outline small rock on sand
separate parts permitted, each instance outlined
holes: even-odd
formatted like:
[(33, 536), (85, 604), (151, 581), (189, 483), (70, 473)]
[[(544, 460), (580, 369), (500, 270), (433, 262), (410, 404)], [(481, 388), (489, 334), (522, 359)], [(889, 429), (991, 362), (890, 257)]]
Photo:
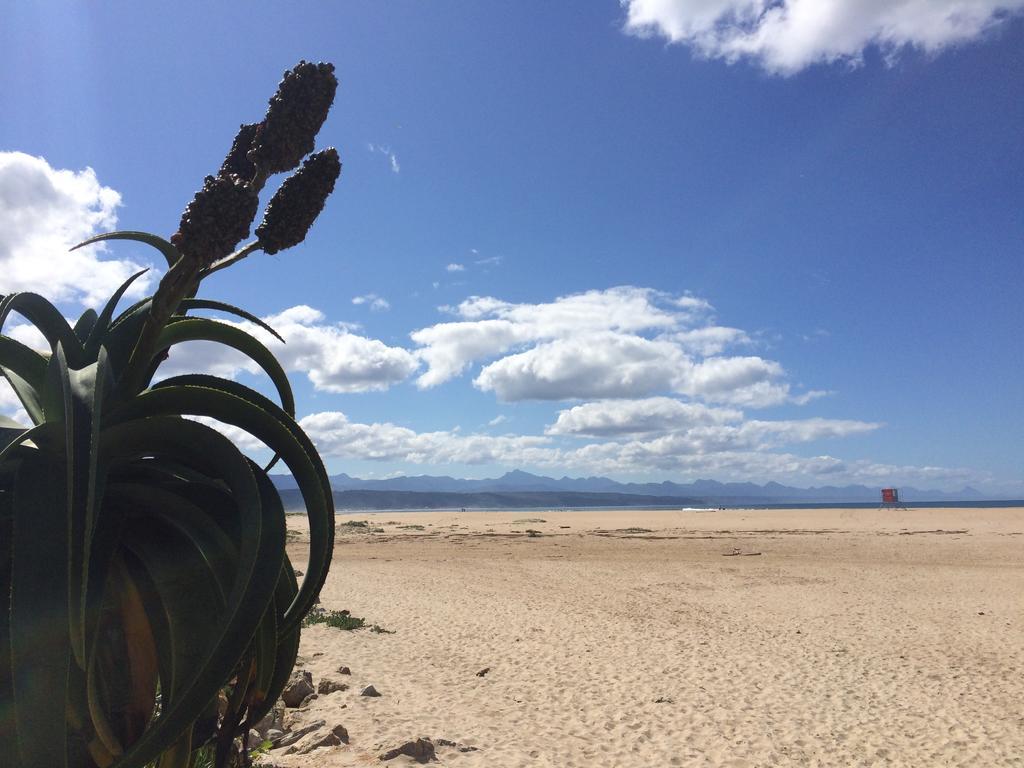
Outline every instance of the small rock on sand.
[(317, 689), (317, 693), (321, 695), (325, 695), (340, 691), (344, 691), (348, 689), (348, 684), (332, 680), (328, 678), (323, 678), (319, 683)]
[(317, 720), (309, 724), (293, 731), (273, 742), (275, 748), (285, 747), (293, 745), (309, 734), (323, 728), (326, 724), (326, 720)]
[(347, 730), (342, 725), (338, 725), (326, 733), (314, 735), (300, 744), (297, 744), (289, 749), (285, 754), (307, 754), (318, 748), (337, 746), (348, 743), (349, 737)]
[(342, 665), (337, 670), (337, 674), (347, 675), (351, 675), (351, 671), (348, 666)]
[(380, 761), (386, 761), (391, 760), (401, 755), (406, 755), (413, 758), (418, 762), (425, 763), (436, 759), (434, 745), (429, 738), (422, 737), (412, 741), (406, 742), (399, 746), (387, 751), (380, 755)]
[(312, 676), (310, 672), (303, 670), (296, 670), (292, 674), (282, 694), (281, 698), (285, 705), (292, 708), (300, 706), (307, 696), (315, 692), (312, 683)]
[(361, 692), (361, 696), (376, 697), (382, 696), (376, 689), (373, 685), (368, 685)]
[(276, 702), (270, 712), (253, 728), (263, 737), (268, 738), (273, 741), (275, 739), (268, 734), (273, 730), (280, 733), (284, 731), (285, 707), (282, 702)]
[(482, 677), (486, 676), (489, 672), (491, 668), (490, 667), (486, 667), (475, 673), (477, 677)]

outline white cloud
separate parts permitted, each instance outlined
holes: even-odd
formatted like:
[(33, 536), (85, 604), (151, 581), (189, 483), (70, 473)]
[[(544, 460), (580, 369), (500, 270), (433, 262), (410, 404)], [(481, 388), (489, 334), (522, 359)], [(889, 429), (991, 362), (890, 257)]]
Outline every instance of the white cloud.
[(518, 328), (511, 321), (491, 319), (469, 322), (441, 323), (415, 332), (410, 336), (416, 343), (423, 346), (415, 352), (428, 364), (428, 369), (417, 380), (418, 387), (425, 388), (436, 386), (462, 373), (473, 361), (503, 352), (524, 339)]
[(299, 422), (323, 455), (335, 457), (419, 463), (498, 464), (521, 464), (550, 463), (559, 453), (548, 447), (549, 438), (536, 436), (518, 436), (462, 435), (455, 430), (422, 433), (390, 423), (365, 424), (352, 422), (341, 412), (325, 412), (306, 416)]
[(475, 362), (485, 362), (473, 384), (505, 401), (530, 399), (547, 400), (642, 397), (673, 392), (711, 401), (759, 408), (794, 400), (780, 364), (755, 356), (732, 357), (721, 354), (729, 347), (752, 344), (748, 335), (739, 329), (714, 324), (712, 306), (704, 299), (631, 286), (621, 286), (560, 297), (548, 303), (518, 304), (487, 296), (472, 296), (455, 307), (441, 307), (460, 319), (417, 330), (410, 337), (419, 345), (415, 352), (428, 366), (416, 382), (422, 389), (436, 386), (464, 372)]
[(613, 400), (593, 402), (580, 405), (559, 412), (556, 422), (545, 429), (548, 435), (566, 435), (614, 437), (627, 435), (658, 434), (701, 426), (739, 422), (743, 417), (742, 412), (735, 409), (713, 408), (697, 403), (686, 403), (669, 397), (655, 397), (637, 400)]
[(747, 421), (734, 429), (737, 440), (756, 448), (765, 448), (826, 439), (833, 439), (872, 432), (880, 428), (883, 424), (853, 420), (811, 418), (807, 419), (770, 421), (756, 420)]
[(489, 421), (488, 422), (488, 426), (497, 426), (508, 421), (508, 417), (504, 414), (500, 414)]
[[(91, 167), (78, 171), (53, 169), (45, 159), (18, 152), (0, 152), (0, 294), (18, 291), (35, 291), (54, 301), (71, 301), (94, 307), (102, 304), (116, 288), (142, 266), (128, 259), (99, 259), (105, 249), (101, 246), (92, 246), (71, 252), (69, 248), (95, 234), (115, 229), (121, 197), (115, 190), (101, 185)], [(151, 281), (148, 274), (134, 283), (129, 292), (131, 297), (142, 296)]]
[(0, 414), (10, 416), (16, 410), (22, 406), (17, 396), (5, 378), (0, 375)]
[(814, 418), (797, 420), (745, 420), (742, 412), (736, 409), (714, 408), (663, 397), (627, 401), (601, 401), (580, 405), (560, 412), (555, 423), (547, 428), (546, 434), (612, 438), (630, 436), (637, 439), (623, 445), (623, 450), (645, 451), (674, 456), (744, 450), (762, 450), (785, 445), (866, 433), (878, 429), (881, 424), (858, 421)]
[(728, 347), (750, 343), (750, 339), (746, 333), (739, 329), (721, 326), (710, 326), (688, 330), (673, 334), (671, 338), (686, 351), (705, 356), (718, 355)]
[(573, 398), (635, 397), (670, 389), (676, 372), (686, 362), (678, 348), (667, 342), (646, 339), (638, 336), (607, 332), (583, 335), (540, 344), (527, 351), (505, 357), (484, 367), (473, 383), (483, 391), (492, 391), (503, 401), (534, 400), (557, 400)]
[(811, 401), (832, 395), (834, 392), (826, 390), (811, 390), (798, 396), (791, 397), (791, 401), (795, 404), (800, 405), (805, 405)]
[(371, 143), (370, 142), (367, 146), (371, 153), (379, 153), (383, 155), (387, 158), (390, 170), (396, 174), (400, 173), (401, 167), (396, 154), (389, 146)]
[[(3, 334), (37, 351), (49, 353), (51, 348), (49, 343), (41, 332), (32, 323), (9, 323), (3, 328)], [(69, 324), (74, 325), (74, 321), (69, 321)]]
[(905, 47), (935, 53), (946, 47), (975, 40), (1024, 8), (1023, 0), (620, 0), (627, 13), (625, 30), (643, 36), (657, 36), (692, 47), (699, 55), (733, 62), (747, 57), (771, 73), (792, 74), (816, 63), (842, 62), (853, 65), (861, 64), (865, 49), (876, 46), (890, 61)]
[[(383, 390), (411, 376), (419, 366), (419, 360), (407, 350), (353, 333), (344, 325), (327, 323), (322, 312), (301, 304), (263, 319), (285, 339), (286, 343), (282, 344), (264, 331), (247, 322), (236, 324), (259, 338), (276, 356), (286, 371), (305, 373), (317, 390), (335, 393), (348, 393)], [(239, 353), (219, 345), (203, 342), (189, 342), (173, 349), (170, 358), (160, 370), (164, 376), (187, 372), (202, 371), (231, 378), (243, 371), (256, 372), (257, 368)]]
[(452, 273), (465, 271), (465, 265), (458, 263), (449, 263), (446, 267), (446, 271)]
[(387, 300), (373, 293), (363, 295), (354, 297), (351, 302), (355, 305), (368, 305), (372, 311), (384, 311), (390, 309), (391, 305)]
[(743, 357), (715, 357), (709, 358), (694, 366), (680, 388), (690, 394), (704, 394), (717, 395), (743, 389), (782, 375), (782, 367), (777, 362), (765, 360), (755, 356)]

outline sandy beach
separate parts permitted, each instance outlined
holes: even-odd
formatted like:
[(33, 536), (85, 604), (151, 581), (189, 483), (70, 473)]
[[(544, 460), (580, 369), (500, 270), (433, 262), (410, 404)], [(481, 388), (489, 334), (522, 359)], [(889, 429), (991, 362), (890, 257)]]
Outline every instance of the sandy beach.
[[(304, 629), (298, 669), (348, 688), (321, 695), (285, 715), (291, 731), (324, 721), (295, 744), (273, 750), (264, 760), (280, 766), (415, 765), (405, 754), (383, 762), (379, 756), (420, 736), (432, 741), (438, 765), (503, 768), (522, 766), (1023, 766), (1024, 755), (1024, 508), (886, 511), (855, 509), (694, 512), (441, 512), (340, 514), (334, 564), (321, 598), (325, 610), (346, 609), (389, 632), (345, 631), (320, 625)], [(345, 726), (350, 742), (302, 752), (336, 724)], [(300, 569), (306, 559), (301, 518), (292, 517), (291, 556)], [(379, 690), (378, 698), (360, 695), (367, 684)]]

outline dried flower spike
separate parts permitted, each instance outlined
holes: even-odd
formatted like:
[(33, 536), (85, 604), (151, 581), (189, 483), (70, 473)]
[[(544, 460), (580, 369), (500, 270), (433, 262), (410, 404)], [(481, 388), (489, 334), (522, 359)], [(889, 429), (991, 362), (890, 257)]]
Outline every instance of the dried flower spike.
[(247, 156), (251, 149), (260, 124), (242, 124), (233, 142), (232, 146), (221, 167), (218, 176), (234, 175), (245, 181), (251, 181), (255, 175), (256, 171), (255, 165)]
[(249, 158), (264, 176), (293, 169), (313, 150), (315, 137), (326, 118), (338, 87), (333, 65), (324, 63), (315, 64), (301, 61), (292, 69), (285, 73), (276, 93), (271, 99), (264, 121), (259, 125)]
[(284, 182), (268, 204), (263, 220), (256, 230), (260, 246), (267, 254), (273, 254), (302, 242), (311, 226), (323, 208), (326, 200), (333, 190), (342, 166), (335, 148), (329, 148), (308, 157), (300, 169)]
[(171, 241), (182, 254), (206, 265), (231, 253), (239, 242), (247, 236), (258, 206), (258, 197), (243, 180), (233, 175), (215, 177), (207, 175), (202, 189), (196, 194), (183, 213), (178, 231), (171, 237)]

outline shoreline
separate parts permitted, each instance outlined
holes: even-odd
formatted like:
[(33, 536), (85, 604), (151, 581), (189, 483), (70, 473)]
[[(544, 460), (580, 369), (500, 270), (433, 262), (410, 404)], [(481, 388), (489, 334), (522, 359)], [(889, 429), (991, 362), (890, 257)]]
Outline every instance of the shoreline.
[[(358, 508), (336, 508), (336, 514), (341, 515), (397, 513), (444, 513), (467, 512), (475, 513), (508, 512), (625, 512), (672, 511), (695, 512), (725, 511), (829, 510), (833, 509), (899, 511), (895, 508), (886, 508), (875, 502), (811, 502), (801, 503), (710, 505), (703, 506), (683, 505), (646, 505), (626, 506), (620, 505), (557, 507), (549, 506), (513, 507), (405, 507), (383, 508), (372, 507)], [(956, 509), (960, 510), (981, 509), (1008, 509), (1024, 507), (1024, 500), (1008, 499), (952, 502), (948, 501), (921, 501), (904, 503), (900, 509), (913, 510)], [(294, 508), (286, 510), (286, 515), (302, 515), (303, 509)]]

